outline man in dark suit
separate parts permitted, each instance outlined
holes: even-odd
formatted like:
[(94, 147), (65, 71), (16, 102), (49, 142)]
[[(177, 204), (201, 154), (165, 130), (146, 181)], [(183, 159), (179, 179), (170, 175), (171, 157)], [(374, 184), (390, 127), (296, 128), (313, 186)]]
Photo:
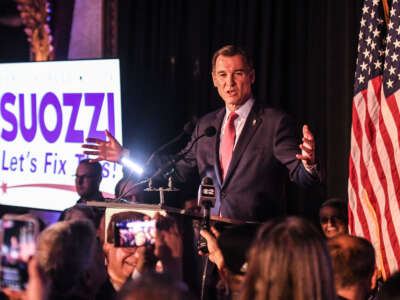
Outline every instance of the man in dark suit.
[(102, 167), (99, 162), (91, 163), (88, 158), (80, 161), (76, 171), (75, 180), (75, 185), (76, 191), (81, 198), (76, 202), (79, 204), (85, 204), (89, 201), (104, 201), (104, 197), (100, 191), (100, 184), (102, 180)]
[[(261, 105), (253, 98), (251, 87), (255, 80), (255, 72), (250, 58), (242, 49), (230, 45), (222, 48), (215, 53), (212, 60), (212, 75), (214, 84), (225, 103), (225, 107), (209, 114), (199, 120), (187, 148), (188, 150), (194, 140), (205, 132), (206, 128), (213, 126), (218, 130), (214, 137), (204, 137), (195, 144), (184, 159), (178, 162), (175, 168), (174, 178), (182, 183), (196, 170), (201, 178), (211, 177), (217, 189), (217, 202), (211, 213), (223, 217), (248, 221), (265, 221), (283, 212), (282, 198), (284, 190), (284, 183), (288, 173), (291, 180), (302, 186), (309, 186), (320, 181), (315, 164), (314, 138), (307, 126), (303, 126), (303, 142), (300, 146), (300, 152), (293, 123), (285, 113)], [(124, 150), (114, 138), (107, 132), (108, 142), (92, 139), (87, 140), (96, 144), (83, 146), (92, 150), (84, 153), (98, 155), (95, 160), (107, 159), (118, 162)]]

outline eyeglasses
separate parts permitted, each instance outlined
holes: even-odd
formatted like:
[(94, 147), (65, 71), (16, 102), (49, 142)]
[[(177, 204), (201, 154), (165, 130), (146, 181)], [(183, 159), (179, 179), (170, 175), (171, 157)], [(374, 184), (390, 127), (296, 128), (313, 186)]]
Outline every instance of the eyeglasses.
[(339, 216), (321, 216), (320, 219), (320, 223), (322, 224), (326, 224), (330, 221), (332, 223), (343, 222), (345, 221), (343, 217)]
[(76, 177), (74, 178), (78, 180), (82, 179), (84, 180), (86, 179), (97, 178), (97, 175), (88, 175), (86, 174), (82, 175), (78, 175), (76, 174), (72, 176)]

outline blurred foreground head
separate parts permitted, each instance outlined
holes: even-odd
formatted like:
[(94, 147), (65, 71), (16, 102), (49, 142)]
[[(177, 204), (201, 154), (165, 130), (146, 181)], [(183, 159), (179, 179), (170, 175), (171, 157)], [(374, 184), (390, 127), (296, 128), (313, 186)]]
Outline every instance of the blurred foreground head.
[(376, 277), (377, 273), (375, 269), (375, 252), (371, 243), (367, 240), (360, 237), (345, 235), (340, 235), (328, 240), (327, 244), (332, 258), (336, 288), (339, 295), (348, 299), (366, 299), (371, 292), (375, 288), (376, 282)]
[(135, 280), (129, 282), (125, 284), (118, 295), (118, 300), (146, 300), (151, 299), (174, 300), (189, 300), (194, 299), (186, 287), (180, 282), (174, 280), (166, 274), (154, 273), (146, 273), (139, 278)]
[(330, 257), (326, 247), (324, 239), (320, 232), (310, 223), (306, 220), (298, 217), (287, 217), (273, 220), (263, 225), (259, 230), (249, 254), (249, 264), (245, 279), (243, 290), (240, 297), (241, 300), (273, 300), (282, 299), (305, 300), (325, 300), (336, 299), (333, 276)]
[(50, 299), (61, 299), (75, 296), (89, 299), (91, 297), (85, 293), (89, 292), (88, 286), (94, 293), (101, 282), (96, 283), (90, 281), (98, 273), (96, 269), (96, 262), (97, 246), (96, 233), (93, 224), (87, 220), (72, 220), (58, 222), (45, 229), (39, 236), (36, 255), (39, 265), (44, 272), (46, 276), (52, 280), (52, 284), (50, 294)]

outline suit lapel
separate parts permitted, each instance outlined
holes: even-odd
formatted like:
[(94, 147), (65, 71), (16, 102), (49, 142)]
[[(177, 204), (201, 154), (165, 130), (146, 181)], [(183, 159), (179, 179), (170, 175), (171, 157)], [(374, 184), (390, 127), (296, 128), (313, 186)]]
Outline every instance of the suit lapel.
[(226, 177), (223, 183), (222, 188), (226, 185), (229, 180), (241, 157), (246, 148), (253, 136), (257, 129), (261, 124), (262, 120), (259, 116), (260, 107), (255, 102), (253, 107), (248, 116), (245, 124), (238, 141), (235, 147), (229, 167), (227, 172)]
[(218, 182), (219, 186), (222, 186), (221, 170), (220, 165), (219, 153), (219, 149), (221, 130), (222, 124), (225, 114), (226, 111), (225, 106), (224, 108), (217, 112), (216, 117), (212, 125), (213, 126), (217, 129), (217, 132), (215, 137), (213, 140), (213, 147), (214, 151), (212, 152), (214, 156), (212, 159), (214, 162), (214, 171), (216, 175)]

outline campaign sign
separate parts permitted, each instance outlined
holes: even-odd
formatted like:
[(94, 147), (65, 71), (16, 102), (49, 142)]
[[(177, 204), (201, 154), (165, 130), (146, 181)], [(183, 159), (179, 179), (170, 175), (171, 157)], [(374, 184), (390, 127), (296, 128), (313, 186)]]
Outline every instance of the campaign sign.
[[(88, 157), (83, 154), (81, 146), (87, 137), (107, 139), (103, 130), (107, 129), (122, 143), (122, 132), (119, 59), (107, 59), (105, 60), (89, 60), (0, 64), (0, 204), (54, 210), (62, 210), (75, 204), (79, 197), (75, 191), (74, 177), (79, 161)], [(115, 184), (122, 176), (122, 169), (117, 163), (101, 162), (103, 170), (103, 178), (100, 188), (106, 198), (113, 196)]]

